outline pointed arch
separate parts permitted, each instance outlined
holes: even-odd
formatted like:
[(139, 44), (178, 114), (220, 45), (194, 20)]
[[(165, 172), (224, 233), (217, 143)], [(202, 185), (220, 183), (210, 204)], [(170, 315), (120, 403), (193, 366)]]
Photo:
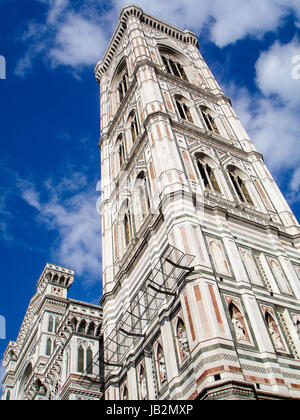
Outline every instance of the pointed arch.
[(221, 190), (217, 179), (216, 172), (217, 165), (213, 159), (203, 153), (196, 153), (195, 156), (196, 161), (198, 170), (204, 185), (204, 188), (218, 193), (220, 194)]
[(88, 374), (92, 374), (93, 372), (93, 353), (90, 347), (88, 347), (86, 351), (86, 371)]
[(254, 205), (253, 201), (250, 195), (247, 187), (246, 184), (249, 178), (248, 177), (245, 173), (235, 166), (233, 165), (228, 165), (227, 168), (231, 182), (232, 185), (237, 196), (241, 202), (248, 204), (252, 206)]
[(77, 369), (79, 373), (83, 373), (84, 371), (84, 350), (81, 344), (78, 348), (77, 353)]
[(237, 342), (249, 341), (249, 337), (244, 319), (244, 318), (241, 311), (236, 303), (231, 300), (228, 306), (229, 311), (236, 338)]
[(49, 337), (46, 342), (46, 356), (51, 356), (52, 352), (52, 341)]
[(216, 123), (216, 115), (215, 111), (204, 105), (201, 105), (200, 107), (200, 111), (202, 118), (204, 122), (205, 127), (210, 131), (217, 134), (220, 134), (219, 130)]
[(190, 104), (189, 106), (190, 101), (185, 98), (184, 96), (177, 94), (174, 97), (176, 105), (177, 111), (181, 119), (185, 120), (191, 123), (195, 123), (194, 122), (190, 109)]

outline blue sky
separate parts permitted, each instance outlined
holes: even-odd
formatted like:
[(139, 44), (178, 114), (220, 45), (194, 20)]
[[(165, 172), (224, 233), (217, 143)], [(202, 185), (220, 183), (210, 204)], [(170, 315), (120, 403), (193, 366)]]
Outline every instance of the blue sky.
[[(37, 280), (46, 262), (52, 262), (75, 269), (78, 274), (68, 296), (97, 304), (101, 294), (101, 253), (99, 216), (96, 211), (96, 203), (99, 193), (96, 189), (100, 174), (98, 142), (99, 138), (99, 90), (93, 74), (95, 64), (101, 58), (117, 23), (121, 8), (128, 3), (120, 0), (0, 0), (0, 54), (6, 59), (6, 80), (0, 80), (0, 191), (0, 239), (2, 275), (0, 301), (0, 314), (7, 319), (7, 340), (0, 340), (0, 356), (3, 352), (9, 339), (15, 340), (30, 299), (34, 293)], [(299, 145), (300, 123), (299, 119), (300, 103), (300, 2), (296, 0), (172, 0), (153, 0), (149, 3), (143, 0), (134, 2), (148, 12), (183, 29), (191, 29), (198, 35), (202, 54), (226, 93), (232, 99), (234, 107), (259, 151), (263, 153), (267, 164), (298, 218), (300, 213), (300, 150)]]

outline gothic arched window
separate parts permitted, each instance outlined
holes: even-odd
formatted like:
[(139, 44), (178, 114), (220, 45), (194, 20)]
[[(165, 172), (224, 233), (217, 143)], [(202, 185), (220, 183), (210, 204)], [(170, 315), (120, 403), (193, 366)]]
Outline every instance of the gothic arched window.
[(175, 61), (171, 58), (168, 56), (162, 55), (162, 59), (166, 69), (169, 74), (173, 75), (182, 79), (188, 81), (185, 71), (182, 65), (182, 64), (177, 61)]
[(144, 172), (141, 172), (138, 176), (138, 192), (140, 203), (141, 208), (142, 216), (144, 219), (146, 217), (150, 210), (150, 202), (148, 190), (147, 186), (146, 177)]
[(52, 351), (52, 341), (49, 337), (46, 342), (46, 355), (49, 356), (51, 355)]
[(130, 240), (130, 222), (129, 215), (125, 213), (123, 221), (124, 233), (126, 247), (129, 244)]
[(77, 353), (78, 358), (77, 363), (77, 368), (78, 372), (83, 373), (84, 371), (84, 350), (82, 346), (79, 346), (78, 351), (78, 355)]
[(93, 372), (93, 353), (91, 349), (89, 347), (86, 352), (86, 369), (88, 374), (92, 374)]
[(122, 395), (122, 400), (128, 400), (128, 389), (126, 385), (125, 384)]
[(221, 193), (221, 192), (213, 170), (211, 166), (204, 160), (198, 159), (197, 162), (197, 166), (205, 187), (206, 189), (217, 192), (217, 193)]
[(125, 160), (125, 154), (124, 145), (125, 144), (121, 143), (118, 148), (119, 161), (120, 167), (121, 169), (123, 165)]
[(121, 103), (126, 94), (128, 90), (129, 84), (127, 71), (125, 71), (122, 76), (120, 81), (118, 85), (118, 89), (119, 101)]
[(254, 205), (251, 197), (247, 188), (245, 179), (242, 179), (243, 175), (242, 176), (241, 171), (237, 170), (237, 168), (233, 167), (229, 167), (229, 174), (232, 184), (237, 195), (240, 200), (241, 201), (245, 203), (253, 206)]
[(140, 133), (140, 128), (138, 120), (136, 111), (134, 110), (133, 109), (130, 113), (126, 123), (126, 130), (128, 134), (128, 139), (130, 139), (132, 144), (133, 145), (137, 140)]
[(208, 108), (204, 106), (201, 106), (200, 108), (201, 114), (205, 123), (206, 127), (208, 130), (217, 134), (220, 134), (216, 124), (215, 119), (213, 115), (213, 111)]
[(48, 330), (49, 332), (53, 332), (54, 323), (54, 319), (52, 315), (49, 316), (48, 326)]
[(193, 123), (193, 119), (189, 108), (183, 99), (183, 98), (176, 97), (175, 100), (176, 106), (180, 117), (185, 120), (191, 122), (189, 123)]
[(56, 317), (54, 323), (54, 333), (55, 333), (57, 332), (60, 321), (60, 318)]
[(163, 63), (167, 72), (172, 75), (182, 79), (186, 81), (188, 81), (188, 79), (183, 63), (186, 63), (186, 60), (183, 55), (176, 50), (168, 46), (164, 45), (159, 45), (159, 49)]

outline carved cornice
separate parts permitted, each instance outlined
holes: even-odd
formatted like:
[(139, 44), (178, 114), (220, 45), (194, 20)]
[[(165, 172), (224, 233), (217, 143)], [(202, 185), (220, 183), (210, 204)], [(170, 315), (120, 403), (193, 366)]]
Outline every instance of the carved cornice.
[(111, 63), (120, 44), (127, 26), (128, 18), (134, 17), (140, 20), (143, 24), (147, 25), (164, 34), (175, 39), (176, 41), (180, 41), (186, 44), (191, 44), (199, 48), (199, 45), (197, 35), (187, 30), (181, 30), (167, 23), (148, 14), (144, 13), (142, 9), (133, 5), (129, 5), (121, 10), (119, 23), (114, 33), (103, 57), (102, 60), (98, 62), (95, 68), (95, 76), (99, 84), (102, 77), (109, 68)]

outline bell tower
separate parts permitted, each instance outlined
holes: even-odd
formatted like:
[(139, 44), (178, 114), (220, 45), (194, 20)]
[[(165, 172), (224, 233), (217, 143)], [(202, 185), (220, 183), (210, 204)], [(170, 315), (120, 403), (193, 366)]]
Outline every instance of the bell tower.
[(263, 159), (244, 129), (231, 104), (212, 74), (200, 52), (197, 36), (187, 30), (180, 30), (146, 13), (135, 5), (122, 9), (119, 22), (103, 58), (96, 66), (95, 73), (101, 92), (101, 136), (99, 144), (101, 152), (103, 271), (103, 320), (105, 383), (105, 398), (118, 400), (131, 399), (221, 399), (300, 398), (300, 343), (299, 339), (300, 311), (300, 229), (297, 221), (266, 166)]

